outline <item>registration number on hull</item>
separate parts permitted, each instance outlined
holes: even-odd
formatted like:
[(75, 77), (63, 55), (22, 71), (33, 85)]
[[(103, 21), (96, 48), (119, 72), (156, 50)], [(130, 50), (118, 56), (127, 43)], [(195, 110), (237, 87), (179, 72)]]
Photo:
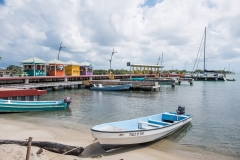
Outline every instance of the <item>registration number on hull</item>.
[(144, 135), (144, 132), (133, 132), (128, 134), (130, 135), (128, 136), (140, 136)]

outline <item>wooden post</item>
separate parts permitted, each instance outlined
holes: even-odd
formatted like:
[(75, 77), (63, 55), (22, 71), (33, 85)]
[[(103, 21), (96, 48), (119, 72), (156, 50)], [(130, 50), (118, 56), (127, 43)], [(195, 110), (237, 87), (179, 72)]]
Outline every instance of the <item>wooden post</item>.
[(29, 137), (28, 142), (27, 152), (26, 156), (26, 160), (29, 160), (30, 152), (32, 140), (32, 137)]

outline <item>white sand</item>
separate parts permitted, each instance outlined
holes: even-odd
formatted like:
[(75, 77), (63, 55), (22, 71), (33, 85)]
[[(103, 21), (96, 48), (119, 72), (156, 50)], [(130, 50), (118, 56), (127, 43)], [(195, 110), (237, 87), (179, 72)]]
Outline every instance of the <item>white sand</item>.
[[(25, 140), (29, 137), (33, 137), (33, 141), (46, 141), (60, 143), (68, 145), (79, 146), (85, 147), (82, 154), (78, 156), (73, 156), (57, 154), (49, 151), (45, 150), (40, 154), (35, 154), (40, 148), (32, 146), (30, 160), (47, 160), (51, 159), (58, 160), (69, 160), (90, 159), (94, 159), (111, 160), (115, 159), (118, 160), (122, 159), (127, 160), (143, 160), (148, 159), (155, 160), (173, 160), (177, 159), (179, 160), (188, 159), (188, 158), (175, 155), (167, 153), (146, 147), (141, 146), (137, 145), (120, 149), (110, 152), (105, 152), (101, 147), (99, 143), (94, 141), (89, 128), (73, 129), (68, 129), (60, 126), (53, 123), (43, 124), (37, 121), (31, 122), (25, 122), (18, 120), (11, 120), (0, 118), (0, 139), (17, 140)], [(0, 160), (22, 160), (26, 159), (26, 155), (27, 147), (11, 144), (7, 144), (3, 145), (0, 145)]]

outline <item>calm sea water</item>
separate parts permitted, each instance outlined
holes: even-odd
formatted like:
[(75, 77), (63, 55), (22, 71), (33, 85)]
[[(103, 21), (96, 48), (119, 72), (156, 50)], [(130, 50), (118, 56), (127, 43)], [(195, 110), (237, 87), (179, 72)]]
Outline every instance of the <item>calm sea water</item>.
[(42, 118), (46, 122), (50, 119), (60, 121), (67, 127), (77, 124), (84, 124), (90, 128), (97, 124), (134, 118), (155, 114), (167, 111), (175, 111), (180, 104), (186, 106), (186, 113), (193, 115), (193, 120), (189, 125), (168, 137), (162, 140), (153, 143), (148, 146), (146, 146), (171, 153), (175, 153), (181, 155), (186, 155), (189, 157), (203, 159), (240, 159), (240, 98), (240, 73), (233, 75), (227, 75), (228, 78), (234, 78), (238, 81), (214, 82), (207, 82), (195, 81), (192, 86), (187, 82), (182, 82), (182, 84), (173, 88), (169, 85), (162, 85), (160, 91), (156, 92), (128, 91), (113, 92), (95, 91), (91, 91), (87, 89), (75, 89), (49, 92), (45, 95), (40, 97), (40, 100), (57, 100), (62, 99), (68, 96), (72, 97), (72, 102), (69, 110), (64, 111), (21, 113), (14, 117), (22, 118), (26, 117), (34, 119), (35, 117)]

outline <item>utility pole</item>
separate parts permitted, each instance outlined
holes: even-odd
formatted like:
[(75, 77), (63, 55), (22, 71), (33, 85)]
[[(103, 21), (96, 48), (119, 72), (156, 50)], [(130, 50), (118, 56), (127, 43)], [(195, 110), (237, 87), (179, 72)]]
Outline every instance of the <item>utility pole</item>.
[(205, 26), (205, 31), (204, 44), (204, 74), (205, 72), (205, 68), (206, 70), (205, 65), (205, 56), (206, 42), (206, 28)]
[(158, 61), (157, 65), (158, 65), (161, 58), (160, 59), (160, 55)]
[(58, 61), (59, 59), (59, 55), (62, 48), (67, 48), (64, 46), (60, 46), (62, 45), (62, 41), (60, 44), (58, 56)]
[(163, 67), (162, 69), (163, 57), (163, 51), (162, 53), (161, 62), (161, 66), (160, 71), (161, 69), (160, 74), (160, 79), (161, 77), (162, 71)]
[(163, 59), (163, 51), (162, 53), (161, 63), (161, 67), (162, 67)]
[(111, 55), (111, 59), (109, 60), (110, 62), (110, 71), (109, 75), (111, 72), (111, 67), (112, 57), (114, 53), (118, 53), (115, 51), (114, 52), (114, 47)]

